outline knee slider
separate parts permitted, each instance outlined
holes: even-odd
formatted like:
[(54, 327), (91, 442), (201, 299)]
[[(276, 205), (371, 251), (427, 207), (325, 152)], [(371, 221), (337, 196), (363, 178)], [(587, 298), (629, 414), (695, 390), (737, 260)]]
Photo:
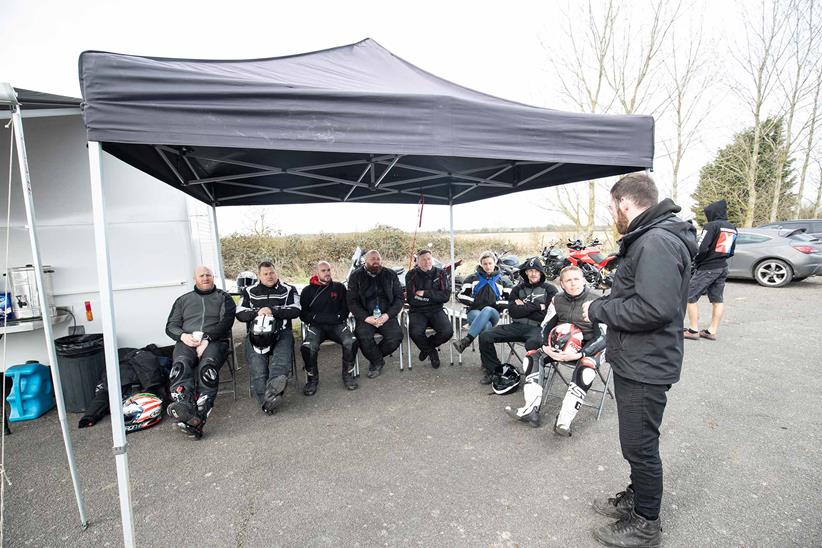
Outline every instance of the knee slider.
[(586, 391), (592, 384), (596, 376), (596, 373), (594, 369), (586, 366), (578, 365), (573, 372), (573, 382), (579, 387)]
[(218, 371), (217, 367), (211, 360), (201, 365), (200, 370), (200, 380), (203, 385), (210, 388), (216, 388), (219, 382)]

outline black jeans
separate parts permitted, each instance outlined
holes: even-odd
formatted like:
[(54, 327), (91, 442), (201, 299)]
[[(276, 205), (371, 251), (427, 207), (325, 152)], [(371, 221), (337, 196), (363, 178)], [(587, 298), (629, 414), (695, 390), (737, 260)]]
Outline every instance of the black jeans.
[(541, 326), (517, 321), (508, 324), (498, 325), (491, 329), (482, 332), (479, 336), (479, 344), (482, 366), (490, 373), (501, 372), (503, 365), (498, 358), (494, 345), (499, 342), (523, 342), (528, 351), (541, 347)]
[(648, 519), (656, 519), (659, 514), (663, 490), (663, 472), (661, 459), (659, 453), (659, 430), (667, 400), (667, 393), (671, 385), (659, 385), (643, 383), (625, 378), (614, 372), (614, 384), (618, 415), (620, 441), (623, 457), (630, 463), (632, 487), (635, 493), (635, 511)]
[[(423, 310), (416, 310), (412, 308), (409, 314), (409, 335), (419, 350), (424, 352), (429, 353), (434, 349), (451, 339), (453, 335), (453, 327), (445, 312), (442, 308)], [(429, 326), (436, 332), (428, 338), (426, 335), (426, 330)]]
[[(402, 331), (396, 318), (390, 318), (382, 327), (376, 328), (372, 325), (365, 322), (357, 320), (355, 328), (355, 334), (361, 351), (372, 366), (384, 366), (384, 357), (393, 353), (400, 346), (403, 336)], [(383, 338), (378, 346), (374, 338), (377, 333), (381, 334)]]

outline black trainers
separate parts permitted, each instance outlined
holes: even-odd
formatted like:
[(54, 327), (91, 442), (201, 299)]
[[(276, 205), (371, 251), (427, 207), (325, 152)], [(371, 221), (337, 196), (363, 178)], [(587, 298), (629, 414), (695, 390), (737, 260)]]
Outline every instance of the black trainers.
[(521, 416), (517, 414), (517, 410), (510, 407), (506, 405), (505, 410), (508, 415), (517, 420), (529, 424), (532, 428), (538, 428), (541, 424), (541, 420), (539, 411), (536, 407), (529, 413), (525, 415)]
[(316, 394), (318, 388), (318, 384), (319, 384), (318, 380), (315, 376), (311, 376), (305, 385), (303, 392), (305, 396), (312, 396)]
[(281, 404), (284, 396), (284, 391), (287, 385), (287, 376), (281, 375), (269, 380), (266, 385), (266, 389), (262, 406), (262, 410), (268, 415), (273, 415)]
[(367, 372), (367, 377), (372, 379), (377, 377), (381, 374), (384, 364), (370, 364), (368, 374)]
[(428, 358), (429, 354), (427, 351), (420, 350), (418, 357), (421, 362), (425, 361)]
[(464, 350), (470, 346), (473, 339), (469, 339), (468, 337), (464, 337), (459, 340), (451, 343), (453, 344), (455, 349), (461, 354), (462, 354)]
[(438, 369), (441, 364), (438, 349), (434, 349), (427, 355), (430, 359), (431, 365), (433, 369)]
[(659, 547), (661, 543), (661, 530), (660, 519), (649, 520), (639, 515), (632, 509), (629, 513), (610, 525), (600, 527), (593, 529), (593, 535), (596, 540), (607, 546), (629, 548), (637, 547), (648, 548)]
[(353, 374), (354, 372), (354, 368), (353, 363), (350, 367), (343, 363), (342, 370), (342, 379), (345, 387), (349, 390), (355, 390), (358, 388), (358, 384)]
[(628, 486), (625, 491), (618, 492), (615, 496), (604, 499), (598, 498), (594, 500), (593, 507), (596, 512), (605, 516), (615, 518), (620, 518), (629, 514), (633, 509), (635, 496), (632, 488)]
[(471, 344), (472, 340), (467, 336), (455, 341), (453, 341), (452, 344), (459, 354), (461, 353)]

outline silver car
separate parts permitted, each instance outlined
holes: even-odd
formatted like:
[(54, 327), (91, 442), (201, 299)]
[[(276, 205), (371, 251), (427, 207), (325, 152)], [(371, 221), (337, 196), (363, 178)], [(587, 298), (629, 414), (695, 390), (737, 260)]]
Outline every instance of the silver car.
[(803, 233), (803, 229), (786, 230), (757, 228), (739, 230), (734, 256), (728, 262), (729, 278), (742, 278), (753, 279), (763, 286), (770, 287), (782, 287), (794, 280), (798, 281), (807, 277), (822, 274), (822, 242)]

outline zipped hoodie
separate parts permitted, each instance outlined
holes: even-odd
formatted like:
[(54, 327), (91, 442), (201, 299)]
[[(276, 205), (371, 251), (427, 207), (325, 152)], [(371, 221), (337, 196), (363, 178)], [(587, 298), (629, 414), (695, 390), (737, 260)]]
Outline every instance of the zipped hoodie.
[(319, 324), (334, 325), (344, 323), (349, 315), (347, 300), (347, 290), (342, 283), (332, 281), (327, 284), (321, 283), (316, 275), (310, 279), (309, 285), (303, 288), (300, 298), (302, 309), (300, 317), (303, 322), (309, 324)]
[(703, 227), (698, 239), (698, 251), (694, 259), (694, 263), (697, 270), (718, 270), (726, 267), (728, 258), (734, 254), (737, 235), (737, 231), (733, 224), (727, 220), (727, 204), (725, 200), (720, 200), (707, 205), (703, 210), (708, 221)]
[[(508, 309), (511, 319), (515, 322), (527, 323), (537, 326), (543, 321), (549, 304), (558, 290), (546, 279), (541, 260), (535, 257), (526, 260), (519, 266), (520, 282), (511, 292), (508, 301)], [(536, 284), (532, 284), (528, 279), (526, 272), (529, 268), (539, 270), (540, 278)], [(516, 304), (517, 300), (523, 301), (522, 305)]]
[(501, 275), (498, 266), (488, 275), (478, 264), (475, 272), (464, 279), (460, 292), (456, 298), (470, 310), (480, 310), (486, 306), (494, 307), (500, 312), (508, 306), (507, 294), (511, 287), (511, 283), (507, 277)]
[(592, 302), (588, 310), (589, 320), (606, 324), (608, 328), (606, 338), (608, 362), (612, 365), (616, 374), (635, 381), (653, 384), (672, 384), (680, 379), (683, 354), (683, 318), (685, 313), (692, 258), (697, 251), (695, 230), (692, 224), (681, 220), (676, 215), (681, 209), (668, 198), (642, 213), (630, 223), (627, 234), (620, 240), (619, 261), (611, 293)]
[(215, 287), (208, 291), (202, 291), (195, 286), (193, 291), (183, 294), (175, 300), (167, 320), (166, 334), (175, 341), (180, 341), (181, 334), (202, 331), (206, 340), (221, 340), (227, 338), (234, 321), (235, 303), (229, 294)]

